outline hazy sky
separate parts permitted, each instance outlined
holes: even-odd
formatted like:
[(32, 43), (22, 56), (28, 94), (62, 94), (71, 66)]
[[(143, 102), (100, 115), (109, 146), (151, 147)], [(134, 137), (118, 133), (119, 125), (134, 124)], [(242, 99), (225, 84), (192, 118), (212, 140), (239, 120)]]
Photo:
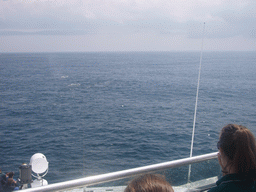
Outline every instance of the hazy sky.
[(204, 50), (215, 50), (217, 51), (228, 50), (256, 51), (256, 0), (0, 0), (0, 52), (51, 52), (74, 51), (177, 51), (200, 50), (203, 31), (203, 24), (205, 21), (205, 27)]

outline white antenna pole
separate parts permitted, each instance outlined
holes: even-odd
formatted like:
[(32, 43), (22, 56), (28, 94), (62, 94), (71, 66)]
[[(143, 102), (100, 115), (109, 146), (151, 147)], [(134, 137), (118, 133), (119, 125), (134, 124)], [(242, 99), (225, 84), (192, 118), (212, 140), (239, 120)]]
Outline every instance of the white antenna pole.
[[(205, 23), (204, 21), (203, 34), (202, 39), (201, 50), (200, 61), (199, 68), (198, 81), (197, 86), (196, 101), (195, 106), (194, 117), (193, 126), (192, 137), (191, 144), (190, 157), (192, 157), (193, 147), (194, 140), (195, 128), (196, 119), (197, 107), (198, 100), (199, 88), (200, 79), (201, 71), (202, 56), (203, 50), (204, 33), (205, 31)], [(188, 182), (190, 182), (191, 167), (191, 163), (189, 166), (188, 177)]]

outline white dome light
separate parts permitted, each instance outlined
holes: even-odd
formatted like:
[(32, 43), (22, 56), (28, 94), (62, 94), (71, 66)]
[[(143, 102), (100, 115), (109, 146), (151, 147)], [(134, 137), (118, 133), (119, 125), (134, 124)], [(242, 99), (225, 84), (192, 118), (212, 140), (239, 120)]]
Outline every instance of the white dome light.
[(41, 153), (37, 153), (33, 155), (30, 160), (30, 165), (32, 166), (32, 170), (34, 173), (41, 174), (47, 171), (48, 169), (48, 164), (49, 164), (45, 156)]

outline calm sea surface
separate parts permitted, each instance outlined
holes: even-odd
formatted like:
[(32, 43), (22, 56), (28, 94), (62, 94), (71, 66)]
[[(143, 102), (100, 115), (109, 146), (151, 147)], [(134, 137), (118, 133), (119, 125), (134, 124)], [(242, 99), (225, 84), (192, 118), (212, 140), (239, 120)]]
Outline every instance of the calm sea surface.
[[(182, 52), (146, 53), (34, 53), (0, 54), (0, 93), (1, 97), (0, 114), (0, 166), (4, 172), (15, 171), (17, 177), (20, 164), (24, 162), (29, 163), (31, 156), (35, 153), (43, 153), (49, 162), (49, 172), (45, 178), (50, 183), (142, 166), (182, 158), (189, 157), (194, 114), (200, 53), (194, 52)], [(217, 151), (216, 146), (220, 129), (227, 123), (243, 124), (252, 130), (256, 135), (256, 52), (205, 52), (203, 56), (193, 156)]]

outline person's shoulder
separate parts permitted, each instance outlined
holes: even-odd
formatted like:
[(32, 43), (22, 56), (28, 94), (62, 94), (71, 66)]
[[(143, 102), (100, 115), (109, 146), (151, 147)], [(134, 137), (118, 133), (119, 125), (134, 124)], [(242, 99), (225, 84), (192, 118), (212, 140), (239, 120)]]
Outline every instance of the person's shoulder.
[(231, 192), (229, 191), (235, 192), (236, 190), (236, 185), (235, 183), (231, 183), (227, 182), (227, 183), (224, 182), (222, 183), (221, 184), (214, 187), (209, 190), (208, 192)]
[(245, 185), (240, 182), (229, 182), (231, 183), (227, 182), (229, 183), (223, 183), (220, 185), (212, 188), (207, 192), (231, 192), (229, 191), (235, 192), (239, 192), (243, 191), (250, 192), (256, 192), (256, 185), (254, 184), (255, 185), (248, 184), (248, 186)]

